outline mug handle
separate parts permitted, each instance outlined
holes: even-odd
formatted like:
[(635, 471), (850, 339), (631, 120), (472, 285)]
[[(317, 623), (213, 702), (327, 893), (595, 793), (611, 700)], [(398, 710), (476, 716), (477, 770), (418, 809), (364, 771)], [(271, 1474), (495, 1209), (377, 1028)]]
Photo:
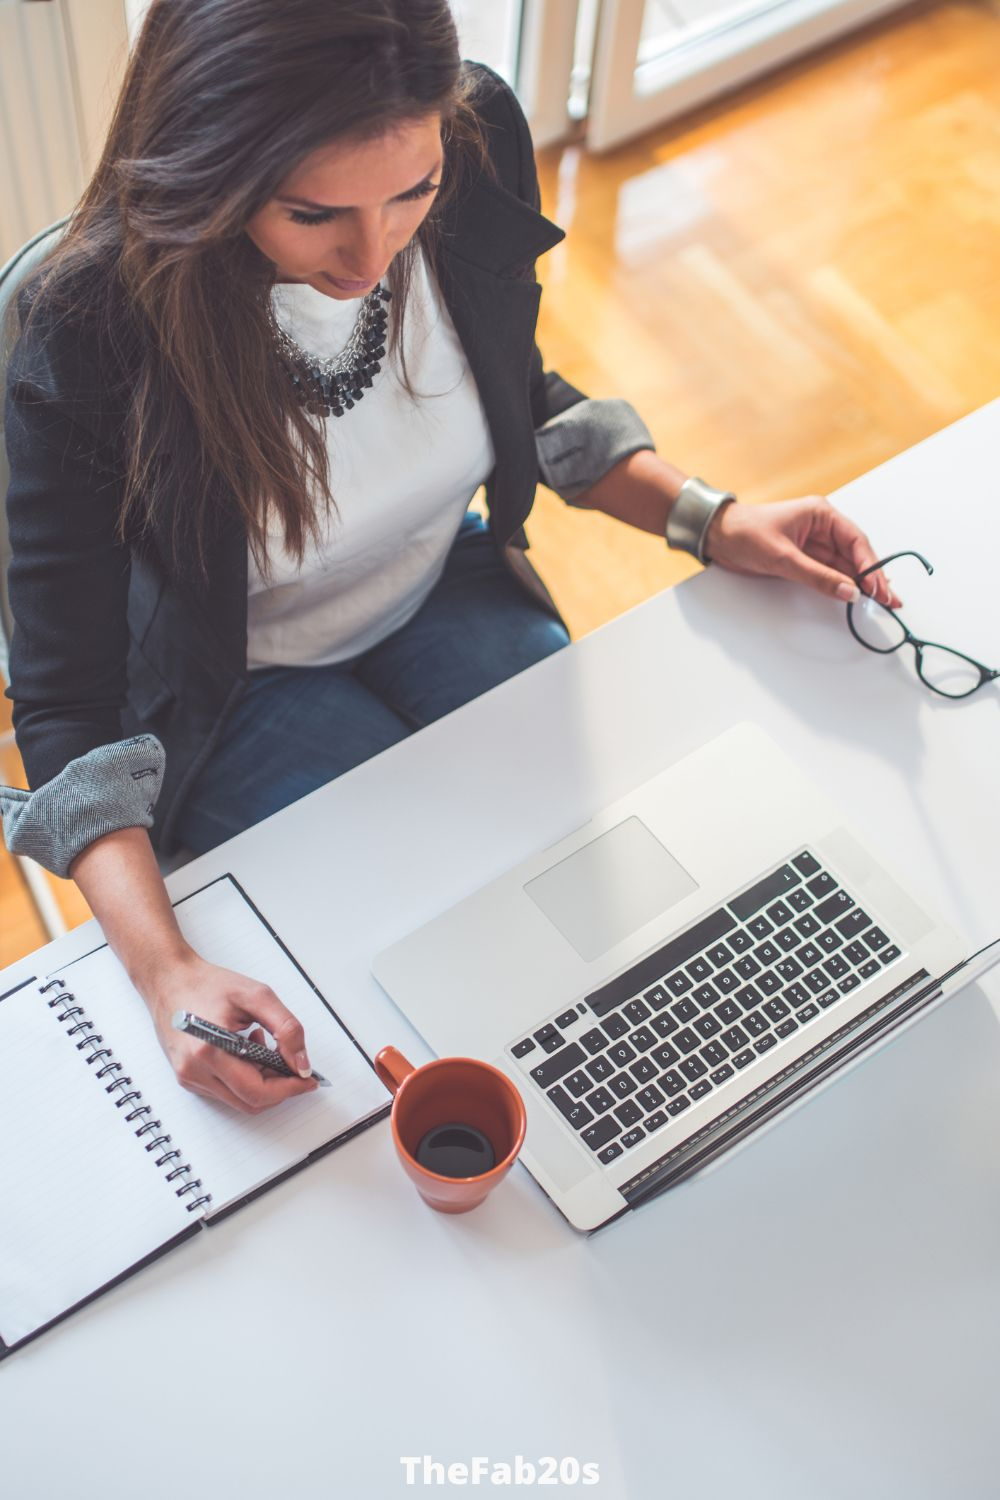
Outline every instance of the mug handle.
[(415, 1067), (395, 1047), (387, 1046), (380, 1050), (373, 1060), (376, 1073), (394, 1096), (399, 1089), (409, 1076), (415, 1071)]

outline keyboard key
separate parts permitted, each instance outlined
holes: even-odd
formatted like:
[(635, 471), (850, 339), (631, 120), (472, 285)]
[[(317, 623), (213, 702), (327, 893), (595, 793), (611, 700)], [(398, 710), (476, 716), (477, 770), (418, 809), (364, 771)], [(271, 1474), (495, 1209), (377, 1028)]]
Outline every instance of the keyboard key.
[(819, 899), (836, 889), (836, 883), (832, 876), (826, 871), (822, 871), (813, 878), (806, 881), (808, 891), (816, 898)]
[(640, 1090), (636, 1096), (636, 1102), (641, 1105), (642, 1109), (647, 1112), (655, 1109), (664, 1103), (664, 1095), (658, 1088), (650, 1084)]
[(819, 872), (820, 866), (810, 852), (806, 851), (793, 858), (792, 863), (803, 878), (808, 878)]
[(678, 1021), (667, 1012), (652, 1019), (652, 1027), (659, 1037), (663, 1038), (669, 1036), (678, 1029)]
[(644, 998), (654, 1010), (659, 1010), (668, 1003), (670, 997), (665, 987), (662, 985), (655, 985), (650, 989), (644, 993)]
[(878, 955), (881, 963), (885, 966), (901, 956), (900, 950), (894, 945), (882, 950)]
[(709, 978), (712, 972), (711, 966), (703, 957), (698, 957), (686, 965), (686, 971), (694, 982), (699, 982)]
[(627, 1148), (637, 1145), (646, 1136), (644, 1131), (641, 1127), (637, 1126), (625, 1134), (621, 1136), (621, 1144)]
[(716, 969), (725, 967), (733, 958), (733, 951), (724, 943), (719, 943), (708, 950), (708, 957)]
[(827, 1008), (840, 998), (839, 992), (832, 988), (817, 996), (817, 1005), (822, 1008)]
[(697, 1003), (699, 1007), (707, 1007), (713, 1004), (721, 998), (720, 992), (711, 984), (704, 984), (697, 989), (694, 993), (693, 998)]
[(821, 969), (817, 968), (812, 970), (804, 976), (802, 983), (814, 994), (820, 994), (827, 986), (828, 982), (827, 978)]
[(602, 1052), (607, 1043), (607, 1038), (601, 1030), (595, 1027), (580, 1037), (581, 1043), (592, 1056)]
[(651, 1134), (667, 1122), (667, 1114), (663, 1111), (656, 1111), (646, 1117), (643, 1123), (647, 1134)]
[(823, 953), (812, 941), (806, 943), (797, 951), (796, 959), (806, 967), (810, 967), (822, 961)]
[[(810, 990), (805, 987), (803, 982), (797, 981), (787, 987), (783, 992), (783, 998), (796, 1008), (810, 999)], [(824, 986), (828, 982), (824, 979)]]
[(709, 1093), (711, 1089), (711, 1082), (706, 1078), (693, 1085), (688, 1092), (693, 1101), (698, 1099)]
[(739, 1026), (733, 1026), (722, 1034), (720, 1039), (730, 1051), (735, 1051), (745, 1046), (748, 1041), (748, 1034)]
[(626, 1017), (636, 1026), (650, 1016), (651, 1010), (640, 1000), (636, 999), (627, 1003), (622, 1009), (622, 1014)]
[(723, 994), (727, 994), (739, 987), (741, 981), (731, 969), (723, 969), (716, 974), (714, 980), (716, 986)]
[(674, 1116), (679, 1114), (684, 1110), (689, 1107), (690, 1101), (685, 1094), (669, 1101), (666, 1107), (669, 1115)]
[(613, 1065), (607, 1057), (602, 1055), (593, 1059), (590, 1063), (586, 1064), (586, 1070), (596, 1082), (600, 1082), (612, 1075), (615, 1070)]
[(592, 1150), (596, 1151), (620, 1134), (621, 1128), (619, 1122), (612, 1115), (608, 1115), (584, 1129), (580, 1137)]
[(675, 997), (681, 997), (692, 988), (693, 980), (682, 970), (678, 970), (666, 980), (667, 987)]
[(707, 1071), (706, 1065), (698, 1057), (690, 1056), (681, 1063), (680, 1070), (687, 1079), (692, 1082), (702, 1077)]
[(615, 1007), (619, 1007), (639, 992), (661, 981), (663, 975), (669, 974), (702, 953), (704, 949), (721, 939), (738, 924), (726, 909), (721, 908), (709, 914), (661, 947), (643, 958), (619, 975), (584, 997), (595, 1015), (602, 1017)]
[(614, 1113), (623, 1126), (629, 1126), (641, 1119), (642, 1111), (638, 1104), (634, 1100), (629, 1100), (615, 1107)]
[(800, 1025), (812, 1019), (819, 1013), (818, 1007), (815, 1003), (811, 1003), (796, 1012), (796, 1018)]
[(766, 971), (756, 978), (757, 987), (766, 995), (771, 995), (781, 988), (782, 982), (779, 976), (772, 971)]
[(799, 888), (788, 893), (785, 899), (795, 912), (801, 913), (807, 910), (812, 904), (812, 898), (808, 892), (803, 888)]
[(816, 934), (820, 929), (821, 924), (812, 913), (807, 913), (794, 920), (795, 930), (804, 938), (809, 938)]
[(656, 1077), (658, 1069), (648, 1057), (641, 1057), (629, 1066), (629, 1071), (638, 1083), (646, 1083)]
[(730, 1064), (726, 1063), (710, 1074), (711, 1080), (717, 1086), (726, 1081), (735, 1075), (734, 1069)]
[(727, 935), (727, 942), (734, 952), (738, 954), (744, 952), (752, 946), (753, 940), (749, 933), (741, 928)]
[(852, 964), (857, 965), (866, 962), (869, 957), (869, 951), (864, 944), (855, 939), (846, 946), (843, 951), (844, 955)]
[(747, 980), (751, 979), (755, 975), (760, 972), (760, 966), (752, 956), (748, 955), (743, 958), (736, 961), (733, 965), (733, 969), (742, 979)]
[(647, 1051), (656, 1044), (656, 1035), (649, 1027), (641, 1026), (629, 1036), (628, 1040), (638, 1053)]
[(756, 1037), (769, 1030), (768, 1022), (760, 1011), (752, 1011), (744, 1019), (742, 1024), (751, 1037)]
[(802, 940), (800, 936), (791, 926), (782, 929), (775, 934), (774, 941), (784, 952), (788, 953), (800, 944)]
[(679, 1022), (686, 1022), (692, 1020), (699, 1012), (699, 1006), (692, 998), (685, 998), (670, 1007), (671, 1012)]
[(766, 910), (766, 915), (775, 926), (782, 926), (790, 921), (792, 917), (792, 910), (780, 899)]
[(825, 924), (830, 922), (841, 916), (854, 905), (853, 899), (844, 891), (839, 889), (815, 908), (815, 913), (818, 919)]
[(879, 927), (874, 927), (864, 934), (864, 941), (874, 953), (888, 944), (889, 940), (886, 934)]
[(516, 1058), (520, 1058), (526, 1055), (535, 1049), (535, 1043), (533, 1039), (529, 1037), (513, 1045), (511, 1049), (512, 1055)]
[(726, 1062), (728, 1057), (727, 1049), (717, 1039), (710, 1042), (700, 1050), (700, 1057), (711, 1067), (717, 1067)]
[(768, 966), (772, 964), (781, 957), (781, 951), (771, 940), (766, 940), (754, 950), (754, 957), (760, 964)]
[[(586, 1060), (583, 1050), (575, 1041), (565, 1045), (554, 1055), (531, 1069), (531, 1077), (542, 1088), (547, 1088), (580, 1066)], [(564, 1037), (559, 1040), (565, 1042)]]
[(675, 1070), (671, 1070), (661, 1076), (658, 1082), (660, 1087), (670, 1099), (684, 1089), (686, 1085), (682, 1076)]
[(671, 1067), (679, 1060), (680, 1054), (671, 1044), (662, 1044), (650, 1054), (651, 1059), (662, 1069)]
[(797, 1028), (797, 1023), (794, 1017), (790, 1016), (775, 1027), (775, 1033), (778, 1037), (783, 1039), (794, 1032)]
[(867, 979), (879, 971), (880, 967), (879, 961), (875, 958), (871, 958), (861, 965), (858, 972), (863, 979)]
[(545, 1052), (550, 1053), (563, 1046), (566, 1040), (553, 1024), (548, 1024), (534, 1033), (534, 1037)]
[(847, 993), (860, 985), (861, 981), (857, 974), (853, 973), (838, 981), (838, 988), (841, 993)]
[(580, 1129), (594, 1121), (594, 1115), (583, 1103), (573, 1100), (559, 1084), (547, 1091), (547, 1096), (554, 1105), (574, 1129)]
[(722, 1028), (721, 1022), (710, 1012), (706, 1012), (694, 1021), (694, 1029), (703, 1039), (707, 1040), (720, 1032)]
[(577, 1018), (577, 1013), (575, 1007), (560, 1014), (556, 1019), (556, 1025), (564, 1029), (575, 1022)]
[(585, 1101), (588, 1106), (594, 1113), (599, 1115), (605, 1113), (614, 1103), (614, 1097), (605, 1087), (600, 1087), (590, 1092)]
[(843, 939), (835, 928), (829, 928), (824, 930), (818, 935), (817, 942), (822, 949), (828, 952), (832, 952), (839, 948), (843, 943)]
[(778, 1022), (786, 1016), (790, 1014), (789, 1006), (780, 998), (776, 997), (766, 1002), (763, 1008), (764, 1013), (774, 1022)]
[(626, 1098), (637, 1089), (637, 1083), (628, 1073), (620, 1072), (610, 1079), (608, 1083), (609, 1089), (620, 1099)]
[(733, 1056), (732, 1063), (736, 1069), (742, 1069), (755, 1060), (755, 1055), (752, 1049), (749, 1048)]
[(726, 1000), (716, 1007), (714, 1013), (724, 1024), (731, 1024), (739, 1019), (742, 1013), (740, 1004), (736, 1003), (740, 995), (745, 992), (741, 991), (735, 997)]
[(849, 966), (844, 958), (838, 954), (836, 954), (824, 962), (823, 967), (830, 977), (834, 979), (838, 979), (848, 972)]
[(754, 938), (759, 939), (767, 938), (774, 930), (773, 925), (763, 916), (758, 916), (748, 924), (748, 930)]
[(762, 1036), (752, 1044), (755, 1050), (759, 1055), (775, 1045), (777, 1040), (771, 1032)]
[(788, 890), (800, 884), (801, 877), (791, 866), (786, 864), (728, 903), (729, 908), (740, 921), (745, 921), (750, 916), (764, 908), (776, 899), (785, 895)]
[(673, 1039), (674, 1044), (679, 1048), (682, 1053), (688, 1053), (694, 1050), (700, 1043), (700, 1038), (691, 1028), (685, 1027), (678, 1032)]
[(625, 1034), (630, 1028), (625, 1020), (618, 1012), (609, 1015), (601, 1022), (601, 1026), (609, 1039), (613, 1041)]
[(835, 923), (837, 929), (845, 939), (853, 938), (871, 925), (871, 917), (860, 908), (856, 908)]
[(761, 1002), (761, 990), (753, 985), (748, 985), (737, 991), (733, 998), (734, 1002), (738, 1002), (742, 1012), (756, 1008)]
[(623, 1154), (621, 1146), (617, 1142), (613, 1142), (598, 1152), (598, 1159), (604, 1164), (609, 1164), (617, 1157)]
[(607, 1054), (611, 1061), (619, 1067), (623, 1067), (637, 1056), (634, 1050), (627, 1042), (619, 1042), (607, 1049)]
[(564, 1081), (566, 1088), (574, 1099), (579, 1099), (592, 1088), (592, 1082), (585, 1072), (577, 1071), (568, 1076)]
[(781, 960), (773, 966), (776, 972), (786, 981), (790, 981), (799, 977), (804, 972), (802, 966), (793, 958), (789, 957)]

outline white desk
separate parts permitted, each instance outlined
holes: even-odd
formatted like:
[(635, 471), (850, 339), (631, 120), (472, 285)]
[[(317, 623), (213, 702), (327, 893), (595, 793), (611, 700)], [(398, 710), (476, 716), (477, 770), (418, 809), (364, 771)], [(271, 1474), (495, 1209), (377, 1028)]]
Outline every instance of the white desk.
[[(406, 1495), (401, 1454), (455, 1461), (570, 1455), (600, 1463), (599, 1496), (767, 1496), (771, 1500), (968, 1500), (997, 1496), (995, 1369), (1000, 1313), (1000, 1031), (988, 996), (971, 989), (711, 1174), (682, 1186), (590, 1240), (575, 1236), (520, 1168), (482, 1210), (455, 1220), (427, 1211), (397, 1168), (383, 1124), (102, 1299), (0, 1366), (0, 1487), (11, 1500), (88, 1500), (129, 1493), (155, 1500)], [(756, 719), (833, 790), (855, 820), (972, 943), (1000, 932), (1000, 688), (957, 706), (935, 698), (915, 681), (910, 654), (880, 660), (851, 641), (841, 608), (778, 583), (756, 583), (711, 571), (647, 604), (171, 877), (175, 897), (230, 868), (372, 1052), (390, 1040), (418, 1059), (425, 1049), (367, 974), (378, 949), (739, 718)], [(916, 546), (937, 566), (934, 579), (904, 589), (911, 624), (992, 664), (1000, 664), (995, 562), (1000, 534), (1000, 401), (849, 486), (838, 498), (886, 552)], [(94, 942), (84, 927), (3, 978), (49, 968)]]

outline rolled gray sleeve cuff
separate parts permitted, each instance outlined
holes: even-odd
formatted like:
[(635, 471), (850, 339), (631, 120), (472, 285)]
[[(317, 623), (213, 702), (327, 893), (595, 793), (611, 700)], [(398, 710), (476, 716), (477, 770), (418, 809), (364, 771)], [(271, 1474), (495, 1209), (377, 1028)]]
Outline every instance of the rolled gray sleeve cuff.
[(153, 811), (163, 780), (165, 753), (160, 741), (153, 735), (141, 735), (98, 747), (68, 764), (57, 776), (32, 792), (0, 785), (0, 809), (7, 848), (14, 854), (27, 856), (64, 879), (75, 856), (99, 837), (126, 827), (152, 827)]
[(655, 448), (649, 429), (630, 403), (622, 399), (585, 399), (552, 418), (536, 433), (536, 445), (541, 476), (546, 485), (571, 503), (625, 458), (637, 451)]

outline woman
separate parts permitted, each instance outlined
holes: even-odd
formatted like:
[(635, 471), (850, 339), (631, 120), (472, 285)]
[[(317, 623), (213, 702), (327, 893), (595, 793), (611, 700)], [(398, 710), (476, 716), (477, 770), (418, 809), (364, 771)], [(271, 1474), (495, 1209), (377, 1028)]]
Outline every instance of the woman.
[[(573, 503), (602, 510), (738, 571), (792, 577), (843, 599), (874, 555), (858, 529), (818, 498), (747, 509), (658, 459), (640, 417), (623, 401), (591, 401), (543, 366), (533, 340), (538, 298), (532, 262), (563, 235), (541, 215), (529, 131), (510, 90), (486, 68), (462, 66), (446, 0), (154, 0), (130, 63), (102, 159), (60, 245), (23, 293), (8, 389), (14, 721), (32, 792), (3, 792), (7, 844), (76, 880), (140, 993), (183, 1085), (251, 1113), (312, 1087), (302, 1028), (268, 988), (205, 962), (181, 939), (152, 848), (205, 850), (567, 643), (566, 630), (525, 556), (523, 527), (540, 476)], [(171, 1031), (170, 1015), (183, 1006), (230, 1028), (265, 1025), (301, 1078), (281, 1079)], [(466, 514), (473, 492), (485, 481), (490, 525)]]

